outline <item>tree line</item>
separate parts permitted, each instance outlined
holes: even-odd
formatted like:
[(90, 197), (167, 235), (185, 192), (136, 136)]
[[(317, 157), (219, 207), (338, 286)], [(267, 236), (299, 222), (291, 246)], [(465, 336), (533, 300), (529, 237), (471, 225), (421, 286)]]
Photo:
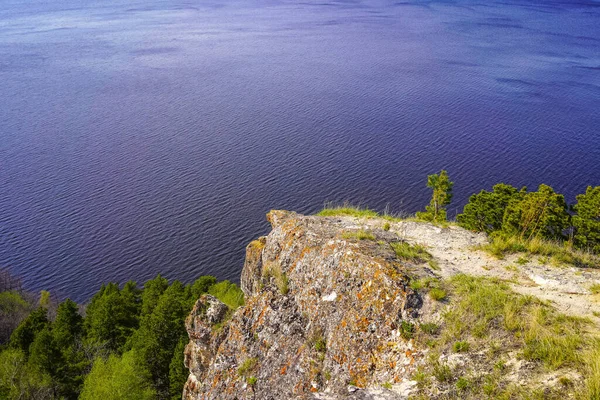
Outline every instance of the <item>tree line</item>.
[[(516, 236), (526, 241), (535, 238), (566, 242), (580, 249), (600, 254), (600, 186), (588, 186), (585, 192), (576, 196), (577, 203), (571, 205), (567, 204), (562, 194), (556, 193), (551, 186), (540, 184), (537, 191), (528, 191), (526, 187), (517, 188), (505, 183), (500, 183), (493, 186), (492, 191), (483, 190), (471, 196), (462, 213), (457, 215), (456, 222), (461, 226), (472, 231), (485, 232), (492, 235)], [(431, 200), (425, 211), (416, 213), (417, 218), (437, 223), (447, 221), (446, 208), (451, 201), (453, 185), (446, 171), (442, 170), (439, 174), (429, 175), (427, 184), (433, 191)]]
[[(140, 287), (133, 281), (128, 282), (121, 288), (116, 282), (103, 285), (86, 306), (82, 307), (68, 299), (53, 307), (46, 291), (36, 306), (32, 304), (30, 295), (18, 285), (0, 287), (0, 325), (6, 328), (0, 344), (0, 399), (137, 399), (180, 399), (188, 373), (183, 363), (184, 348), (188, 341), (184, 323), (195, 301), (204, 293), (210, 293), (228, 305), (232, 310), (243, 304), (243, 295), (238, 286), (227, 281), (217, 282), (214, 276), (202, 276), (191, 285), (185, 285), (178, 281), (171, 282), (159, 275)], [(10, 320), (21, 320), (8, 336)]]

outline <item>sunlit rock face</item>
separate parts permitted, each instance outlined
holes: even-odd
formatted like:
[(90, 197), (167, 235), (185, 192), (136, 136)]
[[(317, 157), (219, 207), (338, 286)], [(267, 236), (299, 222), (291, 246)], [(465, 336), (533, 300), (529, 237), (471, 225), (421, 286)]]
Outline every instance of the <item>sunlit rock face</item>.
[(425, 355), (402, 330), (402, 323), (414, 323), (427, 308), (427, 303), (408, 286), (409, 277), (417, 273), (414, 266), (400, 261), (389, 244), (400, 240), (397, 234), (384, 230), (381, 223), (366, 222), (375, 239), (359, 240), (351, 234), (366, 228), (363, 223), (351, 218), (305, 216), (285, 211), (271, 211), (267, 217), (273, 228), (270, 234), (249, 244), (240, 283), (246, 297), (246, 305), (230, 316), (225, 306), (212, 296), (203, 296), (197, 302), (186, 323), (190, 339), (185, 355), (185, 364), (191, 370), (183, 395), (183, 399), (279, 399), (312, 398), (328, 399), (349, 398), (405, 399), (411, 387), (410, 377), (414, 371), (416, 362)]

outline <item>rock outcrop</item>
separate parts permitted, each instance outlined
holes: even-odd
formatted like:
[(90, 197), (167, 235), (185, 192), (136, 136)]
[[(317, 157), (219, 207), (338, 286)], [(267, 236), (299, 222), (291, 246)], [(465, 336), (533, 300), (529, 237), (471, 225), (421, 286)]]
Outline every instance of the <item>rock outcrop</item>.
[[(475, 248), (487, 242), (486, 237), (454, 226), (442, 228), (426, 223), (368, 218), (304, 216), (287, 211), (271, 211), (267, 217), (273, 228), (268, 236), (259, 238), (248, 245), (240, 283), (246, 299), (245, 305), (233, 313), (215, 297), (205, 295), (198, 300), (186, 323), (190, 340), (185, 352), (185, 364), (191, 371), (183, 393), (183, 399), (406, 399), (417, 391), (416, 382), (411, 380), (417, 370), (425, 365), (450, 365), (458, 373), (470, 373), (477, 381), (477, 373), (492, 368), (482, 345), (474, 354), (455, 354), (451, 351), (433, 355), (424, 342), (414, 342), (412, 328), (443, 323), (444, 308), (453, 305), (448, 301), (436, 301), (411, 287), (411, 281), (449, 278), (460, 273), (512, 281), (512, 290), (552, 301), (556, 308), (597, 321), (600, 314), (599, 303), (592, 301), (588, 285), (600, 281), (599, 271), (549, 268), (542, 259), (529, 258), (525, 264), (519, 259), (519, 267), (514, 266), (517, 255), (498, 260)], [(532, 374), (532, 362), (522, 362), (516, 350), (506, 346), (502, 355), (512, 372), (505, 376), (504, 386), (530, 384), (543, 390), (566, 376), (573, 382), (577, 380), (570, 370), (555, 372), (552, 379), (538, 372)], [(425, 245), (431, 262), (400, 259), (396, 250), (402, 242)], [(461, 398), (453, 381), (433, 386), (433, 398)], [(570, 284), (548, 284), (547, 282), (566, 282)]]
[[(356, 398), (400, 398), (402, 392), (409, 387), (405, 382), (422, 354), (402, 332), (402, 323), (417, 318), (424, 303), (423, 299), (409, 287), (410, 266), (398, 260), (389, 243), (401, 240), (398, 236), (381, 228), (372, 231), (379, 240), (359, 240), (352, 237), (363, 228), (351, 219), (302, 216), (292, 212), (272, 211), (267, 216), (274, 229), (269, 235), (249, 244), (240, 284), (246, 296), (246, 305), (240, 309), (224, 325), (222, 319), (228, 314), (218, 300), (210, 296), (200, 298), (187, 321), (190, 342), (186, 349), (185, 362), (191, 373), (184, 391), (184, 399), (229, 399)], [(392, 389), (381, 388), (384, 383)], [(370, 386), (378, 389), (362, 390)]]

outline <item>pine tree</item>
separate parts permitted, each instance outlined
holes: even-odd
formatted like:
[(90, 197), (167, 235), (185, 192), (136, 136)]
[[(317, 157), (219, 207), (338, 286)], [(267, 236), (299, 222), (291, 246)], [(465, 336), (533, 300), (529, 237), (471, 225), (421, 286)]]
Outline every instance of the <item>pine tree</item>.
[(557, 193), (549, 186), (541, 184), (536, 192), (531, 192), (524, 194), (522, 200), (518, 201), (510, 202), (506, 209), (503, 220), (503, 229), (506, 233), (517, 235), (524, 239), (530, 239), (534, 237), (540, 237), (546, 239), (564, 239), (564, 231), (568, 229), (570, 225), (570, 217), (567, 211), (567, 206), (563, 195)]
[(159, 273), (154, 279), (148, 281), (144, 284), (144, 288), (141, 297), (142, 304), (141, 305), (141, 318), (150, 315), (156, 306), (160, 297), (169, 286), (167, 279), (163, 278)]
[(190, 310), (190, 301), (182, 284), (178, 281), (174, 281), (161, 296), (151, 315), (143, 319), (133, 341), (132, 346), (140, 358), (140, 362), (149, 368), (154, 386), (161, 398), (170, 397), (169, 370), (175, 348), (181, 339), (186, 336), (184, 321)]
[(83, 319), (79, 313), (77, 304), (71, 300), (68, 299), (58, 306), (56, 319), (52, 325), (52, 332), (55, 344), (60, 350), (63, 362), (60, 374), (55, 378), (58, 384), (60, 396), (69, 399), (77, 399), (82, 386), (85, 372), (90, 365), (83, 351), (82, 345), (83, 325)]
[(417, 218), (433, 222), (439, 222), (446, 221), (447, 217), (445, 207), (451, 202), (452, 196), (452, 190), (454, 183), (450, 181), (446, 171), (442, 170), (439, 174), (428, 175), (427, 186), (433, 190), (432, 198), (425, 212), (417, 212)]
[(181, 399), (181, 394), (183, 390), (183, 387), (189, 375), (189, 371), (184, 364), (184, 351), (188, 341), (187, 336), (181, 338), (175, 348), (169, 368), (169, 380), (171, 399), (176, 400)]
[(573, 208), (576, 213), (572, 218), (575, 231), (574, 241), (577, 246), (583, 249), (588, 249), (596, 253), (600, 253), (600, 186), (594, 187), (588, 186), (585, 194), (581, 194), (577, 196), (577, 203)]
[(10, 343), (11, 347), (19, 349), (28, 357), (29, 353), (29, 348), (35, 339), (36, 335), (48, 326), (49, 322), (47, 316), (47, 309), (40, 307), (30, 313), (13, 332), (11, 336)]
[(482, 190), (478, 194), (474, 194), (469, 198), (469, 202), (465, 206), (462, 214), (457, 215), (457, 221), (463, 228), (475, 231), (490, 233), (496, 231), (501, 230), (505, 211), (508, 205), (514, 201), (520, 201), (526, 192), (526, 187), (519, 192), (514, 186), (501, 183), (493, 186), (493, 192)]
[(100, 347), (104, 347), (109, 351), (113, 352), (122, 350), (127, 340), (137, 328), (139, 323), (140, 294), (133, 282), (128, 282), (122, 291), (120, 291), (117, 284), (111, 283), (102, 287), (98, 294), (93, 297), (87, 310), (85, 321), (88, 341)]

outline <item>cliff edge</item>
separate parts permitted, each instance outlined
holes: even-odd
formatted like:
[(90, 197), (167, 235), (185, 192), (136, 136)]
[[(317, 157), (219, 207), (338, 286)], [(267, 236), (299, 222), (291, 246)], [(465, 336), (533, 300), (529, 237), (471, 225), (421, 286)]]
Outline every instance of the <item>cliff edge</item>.
[[(427, 399), (437, 394), (460, 398), (459, 377), (470, 383), (479, 379), (476, 372), (494, 374), (494, 363), (482, 355), (488, 349), (474, 338), (472, 344), (479, 352), (466, 356), (453, 342), (466, 335), (467, 330), (439, 333), (440, 326), (451, 324), (446, 318), (453, 303), (448, 300), (443, 280), (464, 273), (513, 281), (519, 296), (537, 294), (557, 301), (558, 308), (577, 302), (576, 313), (594, 318), (596, 307), (591, 301), (572, 300), (574, 295), (591, 296), (585, 285), (598, 278), (593, 271), (578, 271), (567, 277), (562, 270), (552, 270), (532, 259), (518, 271), (505, 268), (515, 260), (496, 260), (473, 247), (486, 243), (486, 237), (455, 227), (441, 228), (425, 223), (362, 218), (305, 216), (285, 211), (271, 211), (267, 216), (273, 228), (268, 236), (259, 238), (248, 245), (241, 283), (247, 304), (233, 313), (213, 296), (205, 295), (198, 300), (186, 323), (190, 341), (185, 350), (185, 365), (191, 371), (183, 393), (183, 399), (404, 399), (429, 386)], [(520, 342), (511, 340), (512, 335), (491, 324), (484, 333), (489, 343), (501, 343), (503, 362), (511, 366), (512, 382), (531, 383), (536, 390), (553, 391), (560, 377), (567, 376), (574, 385), (584, 378), (570, 363), (560, 364), (552, 374), (542, 367), (543, 361), (521, 357)], [(444, 380), (432, 368), (445, 365), (454, 375)], [(425, 376), (428, 367), (432, 374), (432, 382), (414, 377)], [(570, 281), (568, 291), (562, 290), (561, 279)], [(455, 349), (445, 352), (444, 343)], [(432, 336), (415, 340), (421, 334)], [(558, 282), (555, 289), (547, 283)], [(508, 387), (504, 381), (497, 388)]]

